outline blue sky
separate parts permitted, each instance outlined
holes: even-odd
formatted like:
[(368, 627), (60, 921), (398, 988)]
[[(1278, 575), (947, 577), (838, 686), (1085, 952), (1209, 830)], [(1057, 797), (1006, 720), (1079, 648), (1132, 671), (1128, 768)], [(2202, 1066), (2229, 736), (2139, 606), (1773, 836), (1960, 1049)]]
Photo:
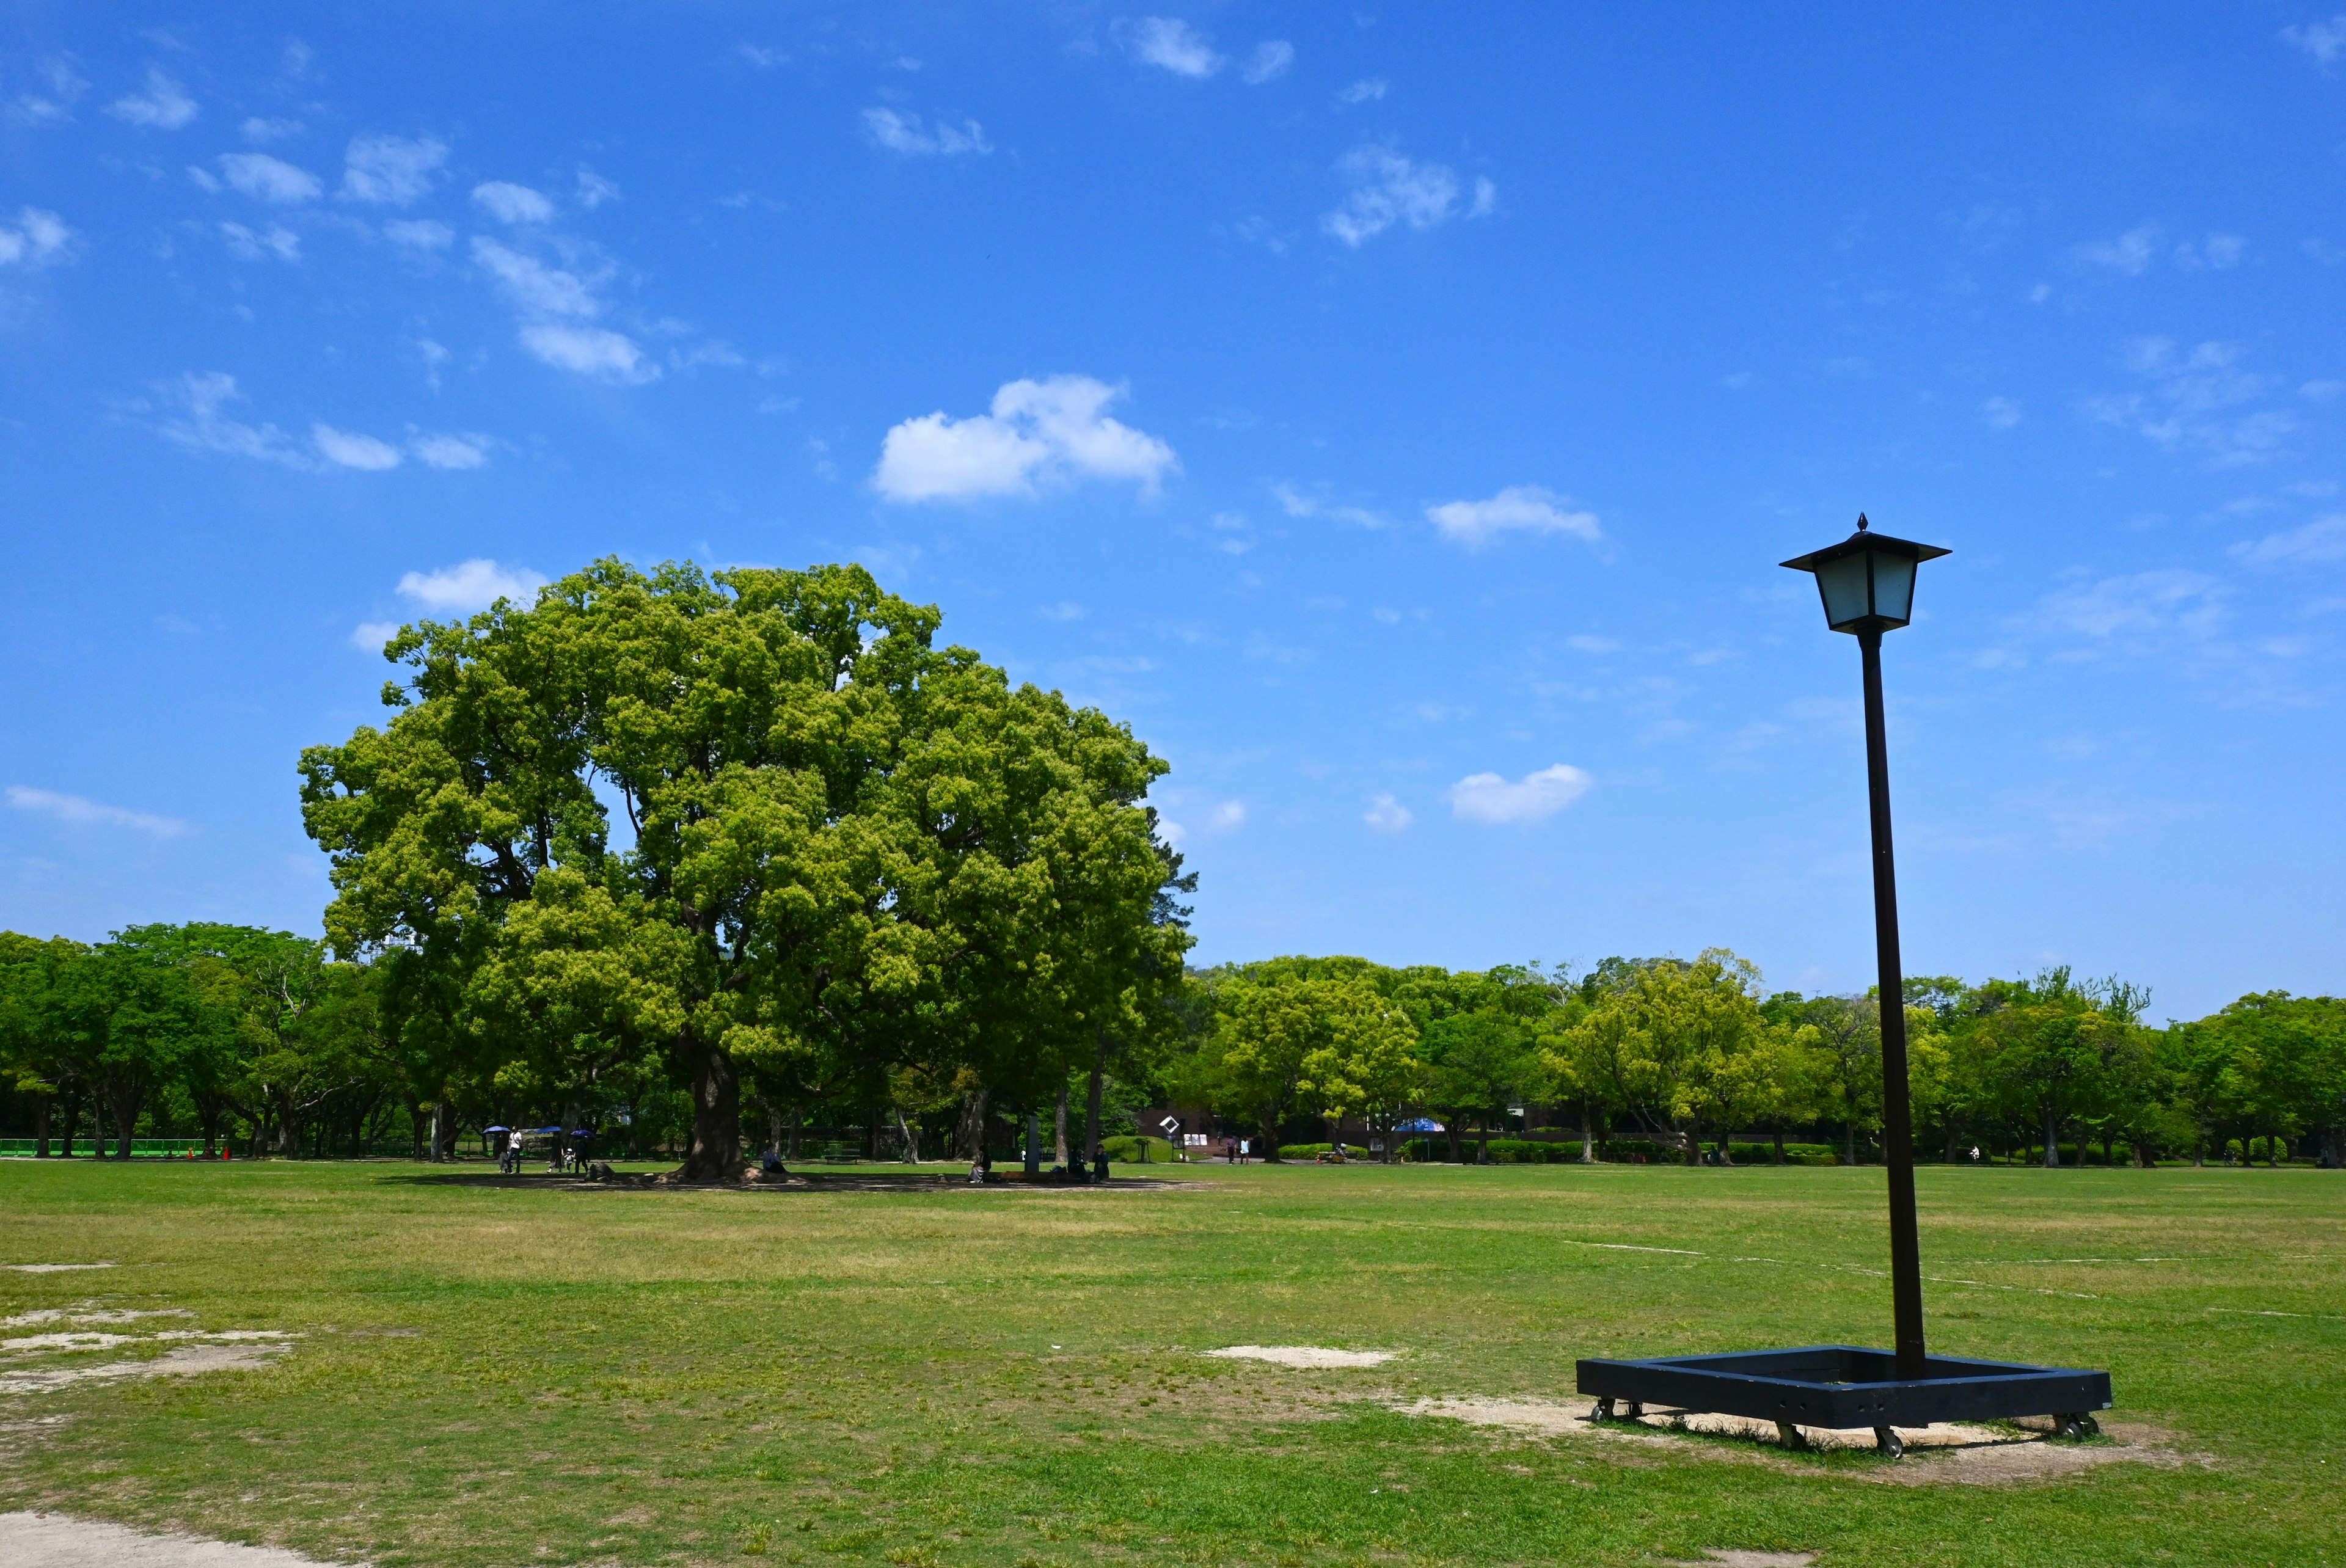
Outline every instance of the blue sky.
[(327, 884), (295, 805), (296, 751), (380, 718), (380, 626), (462, 610), (607, 554), (720, 564), (862, 560), (992, 660), (1128, 720), (1175, 768), (1158, 798), (1197, 871), (1200, 961), (1331, 951), (1459, 966), (1734, 947), (1783, 987), (1859, 989), (1872, 977), (1856, 652), (1779, 560), (1844, 536), (1861, 508), (1883, 530), (1952, 546), (1886, 650), (1908, 968), (1982, 977), (2063, 962), (2150, 984), (2155, 1015), (2196, 1016), (2248, 990), (2340, 991), (2346, 370), (2335, 305), (2346, 276), (2346, 17), (2290, 6), (1707, 8), (511, 5), (352, 8), (18, 5), (0, 41), (0, 924), (89, 938), (132, 921), (213, 917), (315, 930)]

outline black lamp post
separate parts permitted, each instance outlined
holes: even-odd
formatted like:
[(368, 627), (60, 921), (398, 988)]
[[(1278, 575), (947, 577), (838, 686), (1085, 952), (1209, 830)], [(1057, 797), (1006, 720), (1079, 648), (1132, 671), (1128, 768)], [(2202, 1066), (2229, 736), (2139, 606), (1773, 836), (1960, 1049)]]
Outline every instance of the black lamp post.
[(1854, 535), (1840, 544), (1781, 563), (1785, 567), (1814, 573), (1830, 629), (1856, 635), (1862, 650), (1872, 856), (1884, 1105), (1883, 1151), (1888, 1173), (1895, 1362), (1901, 1380), (1927, 1376), (1912, 1165), (1911, 1112), (1880, 658), (1882, 634), (1909, 625), (1918, 565), (1951, 553), (1947, 549), (1874, 534), (1862, 514)]
[(1640, 1415), (1647, 1404), (1773, 1420), (1787, 1446), (1803, 1446), (1800, 1428), (1872, 1428), (1882, 1453), (1895, 1460), (1905, 1451), (1897, 1430), (1944, 1421), (2051, 1414), (2059, 1436), (2083, 1436), (2096, 1430), (2093, 1412), (2111, 1406), (2111, 1382), (2106, 1372), (1927, 1355), (1924, 1339), (1912, 1160), (1911, 1114), (1880, 664), (1881, 634), (1910, 624), (1916, 567), (1950, 551), (1875, 534), (1862, 514), (1856, 533), (1840, 544), (1781, 564), (1815, 575), (1830, 628), (1856, 636), (1862, 650), (1868, 759), (1884, 1097), (1884, 1149), (1889, 1180), (1894, 1352), (1842, 1345), (1635, 1359), (1582, 1359), (1576, 1364), (1579, 1391), (1596, 1397), (1596, 1420)]

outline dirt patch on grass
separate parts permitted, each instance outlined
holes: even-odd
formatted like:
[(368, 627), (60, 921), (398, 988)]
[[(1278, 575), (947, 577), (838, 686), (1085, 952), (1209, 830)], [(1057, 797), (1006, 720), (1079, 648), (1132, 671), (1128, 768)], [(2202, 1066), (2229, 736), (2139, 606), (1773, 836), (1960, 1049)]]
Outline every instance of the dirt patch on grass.
[[(2208, 1460), (2173, 1450), (2155, 1430), (2112, 1423), (2102, 1440), (2082, 1442), (2053, 1441), (2046, 1433), (2012, 1427), (1950, 1423), (1897, 1430), (1908, 1448), (1905, 1460), (1853, 1466), (1834, 1463), (1830, 1472), (1853, 1479), (1892, 1484), (1993, 1484), (2053, 1478), (2121, 1461), (2172, 1467)], [(1809, 1452), (1788, 1451), (1780, 1446), (1774, 1423), (1723, 1415), (1647, 1416), (1636, 1420), (1592, 1421), (1586, 1404), (1566, 1405), (1541, 1400), (1423, 1400), (1393, 1408), (1404, 1414), (1451, 1419), (1474, 1425), (1545, 1437), (1584, 1437), (1653, 1449), (1686, 1444), (1690, 1437), (1739, 1438), (1738, 1444), (1704, 1443), (1698, 1451), (1713, 1456), (1792, 1469), (1816, 1469), (1821, 1456), (1856, 1451), (1871, 1455), (1875, 1443), (1871, 1430), (1799, 1429)]]
[(1266, 1346), (1240, 1345), (1202, 1352), (1211, 1358), (1259, 1360), (1296, 1369), (1364, 1368), (1381, 1365), (1394, 1359), (1395, 1352), (1352, 1350), (1310, 1346)]
[(81, 1382), (198, 1375), (215, 1371), (250, 1369), (268, 1365), (292, 1347), (285, 1342), (249, 1343), (182, 1345), (155, 1358), (76, 1368), (20, 1369), (0, 1374), (0, 1395), (26, 1395), (50, 1391)]
[(248, 1546), (184, 1535), (154, 1535), (114, 1524), (49, 1513), (0, 1512), (0, 1560), (15, 1568), (321, 1568), (314, 1560), (283, 1549)]

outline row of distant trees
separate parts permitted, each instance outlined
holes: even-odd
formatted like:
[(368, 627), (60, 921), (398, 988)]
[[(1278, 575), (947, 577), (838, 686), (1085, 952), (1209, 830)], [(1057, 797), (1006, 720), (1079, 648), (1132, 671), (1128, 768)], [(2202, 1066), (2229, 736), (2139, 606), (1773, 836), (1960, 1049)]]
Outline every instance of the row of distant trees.
[[(1136, 1107), (1170, 1103), (1218, 1112), (1275, 1148), (1313, 1125), (1366, 1126), (1390, 1154), (1419, 1116), (1441, 1120), (1454, 1158), (1540, 1121), (1577, 1130), (1587, 1158), (1608, 1138), (1648, 1139), (1692, 1162), (1706, 1141), (1831, 1137), (1851, 1164), (1866, 1158), (1881, 1121), (1879, 998), (1766, 992), (1749, 963), (1715, 950), (1693, 959), (1609, 959), (1578, 978), (1523, 965), (1469, 973), (1344, 958), (1290, 958), (1179, 973), (1105, 1050), (1034, 1032), (956, 1061), (862, 1052), (829, 1080), (750, 1072), (743, 1091), (754, 1117), (735, 1142), (796, 1153), (801, 1131), (917, 1157), (964, 1155), (1015, 1142), (1022, 1119), (1064, 1158), (1131, 1126)], [(644, 1155), (693, 1139), (692, 1067), (656, 1047), (584, 1057), (532, 1050), (533, 1037), (488, 1028), (461, 1039), (402, 1024), (413, 977), (395, 956), (337, 962), (325, 942), (252, 928), (204, 923), (136, 927), (96, 946), (0, 932), (0, 1061), (10, 1134), (52, 1139), (60, 1151), (84, 1125), (124, 1154), (140, 1135), (201, 1138), (204, 1146), (291, 1156), (402, 1149), (444, 1158), (464, 1129), (546, 1121), (598, 1130), (603, 1153)], [(2296, 1154), (2346, 1166), (2346, 1002), (2276, 993), (2247, 996), (2206, 1019), (2150, 1026), (2141, 988), (2049, 968), (2030, 980), (1912, 979), (1906, 1001), (1914, 1116), (1924, 1156), (2027, 1150), (2048, 1165), (2096, 1144), (2106, 1163)]]
[[(1269, 1141), (1298, 1114), (1366, 1122), (1390, 1151), (1399, 1124), (1430, 1111), (1451, 1130), (1508, 1128), (1514, 1113), (1546, 1105), (1577, 1122), (1589, 1157), (1607, 1131), (1652, 1139), (1694, 1161), (1706, 1135), (1764, 1134), (1778, 1145), (1792, 1131), (1834, 1133), (1852, 1163), (1881, 1125), (1882, 1078), (1879, 998), (1765, 992), (1757, 968), (1724, 950), (1693, 958), (1608, 959), (1576, 980), (1521, 966), (1468, 974), (1341, 958), (1286, 958), (1194, 974), (1187, 993), (1187, 1053), (1168, 1072), (1188, 1099), (1254, 1122)], [(1923, 1151), (1956, 1160), (1973, 1147), (2037, 1150), (2054, 1166), (2066, 1144), (2141, 1163), (2257, 1147), (2277, 1160), (2293, 1146), (2346, 1166), (2346, 1003), (2277, 993), (2247, 996), (2204, 1020), (2150, 1026), (2147, 990), (2119, 980), (2081, 981), (2065, 967), (2025, 980), (1909, 979), (1905, 997), (1913, 1113)]]

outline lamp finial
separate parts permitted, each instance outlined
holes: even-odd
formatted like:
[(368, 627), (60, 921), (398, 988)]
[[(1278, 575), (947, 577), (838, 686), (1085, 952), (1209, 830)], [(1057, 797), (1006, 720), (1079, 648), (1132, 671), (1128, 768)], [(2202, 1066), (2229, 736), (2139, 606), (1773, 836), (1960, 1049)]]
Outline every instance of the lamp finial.
[(1859, 532), (1864, 532), (1870, 530), (1870, 524), (1868, 519), (1862, 512), (1856, 526)]

